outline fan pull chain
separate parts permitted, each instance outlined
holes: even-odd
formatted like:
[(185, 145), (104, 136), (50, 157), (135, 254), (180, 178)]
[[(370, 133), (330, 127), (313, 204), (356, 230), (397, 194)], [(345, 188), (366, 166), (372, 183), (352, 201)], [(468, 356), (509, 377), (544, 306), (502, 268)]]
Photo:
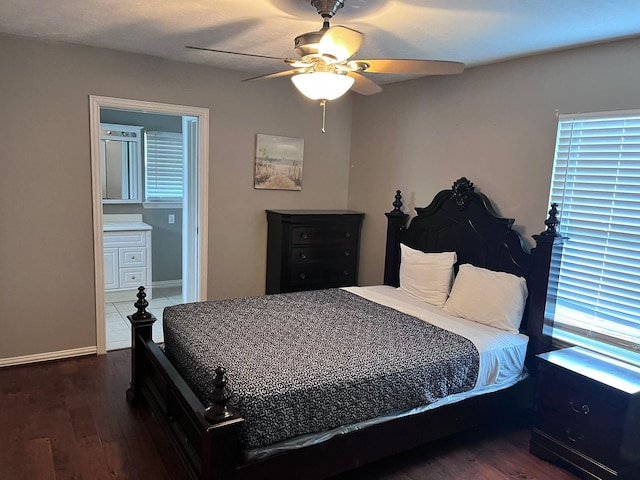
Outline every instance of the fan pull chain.
[(320, 101), (320, 105), (322, 108), (322, 133), (326, 133), (325, 127), (326, 111), (326, 100), (322, 100)]

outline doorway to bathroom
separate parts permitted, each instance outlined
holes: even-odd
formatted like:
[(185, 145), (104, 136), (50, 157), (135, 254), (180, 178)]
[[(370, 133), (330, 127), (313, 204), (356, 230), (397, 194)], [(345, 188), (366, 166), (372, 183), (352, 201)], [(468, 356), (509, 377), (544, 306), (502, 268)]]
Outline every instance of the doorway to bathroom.
[[(136, 287), (143, 284), (148, 291), (149, 309), (161, 321), (163, 307), (173, 304), (206, 299), (208, 136), (208, 109), (104, 97), (90, 96), (91, 127), (92, 179), (94, 211), (94, 231), (97, 353), (130, 346), (130, 331), (126, 315), (133, 313)], [(156, 322), (153, 339), (162, 340), (161, 322)], [(110, 151), (116, 160), (108, 159)], [(110, 168), (106, 161), (115, 162)]]

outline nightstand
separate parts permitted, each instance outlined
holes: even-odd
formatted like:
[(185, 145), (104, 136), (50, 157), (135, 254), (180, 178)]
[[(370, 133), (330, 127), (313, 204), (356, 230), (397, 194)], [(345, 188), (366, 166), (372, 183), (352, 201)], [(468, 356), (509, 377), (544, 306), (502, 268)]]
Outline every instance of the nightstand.
[(536, 416), (530, 446), (530, 453), (547, 460), (561, 460), (572, 464), (585, 474), (585, 478), (639, 480), (640, 476), (640, 368), (610, 358), (579, 347), (573, 347), (540, 354), (536, 398)]

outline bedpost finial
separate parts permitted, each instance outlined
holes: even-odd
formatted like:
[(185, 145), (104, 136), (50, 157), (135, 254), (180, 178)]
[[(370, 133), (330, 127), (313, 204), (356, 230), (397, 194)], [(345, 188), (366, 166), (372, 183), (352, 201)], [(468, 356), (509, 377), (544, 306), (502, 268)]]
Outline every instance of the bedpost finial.
[(558, 213), (558, 204), (554, 202), (551, 204), (551, 208), (548, 212), (549, 216), (545, 222), (546, 227), (546, 231), (542, 233), (542, 235), (549, 236), (560, 236), (560, 232), (557, 232), (557, 226), (561, 223), (557, 217)]
[(403, 213), (401, 209), (403, 205), (401, 191), (397, 189), (394, 202), (392, 204), (394, 208), (390, 213), (395, 214), (401, 214)]
[(216, 375), (213, 381), (213, 389), (209, 397), (210, 401), (210, 405), (205, 410), (205, 416), (206, 420), (212, 423), (218, 423), (231, 417), (235, 414), (229, 407), (229, 401), (232, 397), (230, 390), (227, 386), (226, 369), (219, 365), (215, 370)]
[(451, 198), (454, 199), (457, 205), (460, 209), (464, 209), (469, 199), (468, 192), (473, 192), (475, 188), (472, 182), (465, 177), (462, 177), (453, 183), (452, 188), (453, 194), (452, 192)]
[(134, 320), (148, 319), (152, 317), (152, 314), (146, 311), (149, 304), (146, 300), (146, 295), (144, 286), (139, 286), (137, 296), (138, 300), (133, 304), (138, 310), (130, 317)]

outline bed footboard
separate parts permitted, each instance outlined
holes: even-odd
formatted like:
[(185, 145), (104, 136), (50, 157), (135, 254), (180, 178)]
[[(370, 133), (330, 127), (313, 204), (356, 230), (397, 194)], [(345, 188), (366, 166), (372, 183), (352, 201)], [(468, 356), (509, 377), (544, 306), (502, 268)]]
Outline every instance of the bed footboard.
[(147, 402), (187, 467), (192, 478), (219, 480), (232, 478), (239, 461), (238, 435), (244, 421), (235, 408), (228, 404), (229, 394), (226, 388), (225, 370), (221, 367), (216, 370), (215, 388), (211, 396), (213, 401), (206, 409), (167, 359), (162, 350), (152, 339), (152, 327), (157, 318), (145, 310), (149, 303), (145, 299), (144, 287), (140, 287), (136, 304), (137, 312), (127, 317), (132, 324), (132, 382), (125, 396), (131, 405)]

